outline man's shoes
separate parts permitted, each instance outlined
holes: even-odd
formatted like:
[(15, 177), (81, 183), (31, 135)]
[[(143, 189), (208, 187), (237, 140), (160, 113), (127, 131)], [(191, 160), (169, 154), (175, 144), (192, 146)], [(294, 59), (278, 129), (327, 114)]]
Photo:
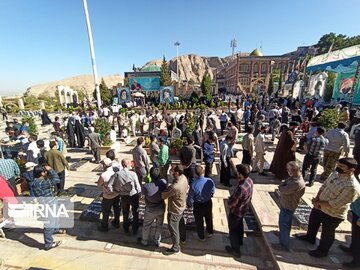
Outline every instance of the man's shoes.
[(176, 249), (173, 247), (171, 248), (165, 249), (163, 253), (165, 255), (170, 255), (174, 254), (179, 253), (180, 250)]
[(108, 232), (108, 228), (106, 227), (104, 227), (100, 225), (96, 228), (98, 228), (98, 231), (103, 232)]
[(342, 244), (341, 243), (338, 247), (344, 252), (348, 254), (352, 254), (352, 250), (348, 247)]
[(318, 249), (313, 250), (309, 251), (309, 255), (313, 257), (319, 258), (324, 257), (326, 257), (328, 254)]
[(117, 221), (116, 223), (114, 219), (113, 221), (112, 219), (111, 224), (114, 228), (120, 228), (120, 225)]
[(253, 170), (252, 169), (251, 173), (257, 173), (259, 171)]
[(65, 234), (68, 232), (64, 229), (59, 229), (55, 231), (54, 234)]
[(315, 244), (315, 241), (311, 241), (306, 234), (297, 234), (293, 235), (296, 236), (294, 237), (302, 241), (305, 241), (311, 244)]
[(289, 252), (290, 250), (290, 249), (280, 244), (271, 244), (271, 248), (277, 251), (285, 251)]
[(209, 238), (213, 237), (214, 233), (207, 233), (207, 237)]
[(354, 260), (350, 262), (342, 263), (342, 264), (344, 268), (353, 269), (358, 268), (356, 269), (360, 268), (360, 262), (358, 262)]
[(145, 241), (140, 237), (138, 237), (137, 240), (138, 243), (145, 247), (149, 246), (148, 245), (147, 241)]
[(306, 186), (311, 187), (315, 184), (311, 181), (307, 183)]
[(54, 248), (60, 246), (62, 242), (60, 241), (56, 241), (54, 242), (49, 246), (48, 246), (43, 249), (47, 251)]
[(262, 176), (267, 176), (269, 174), (262, 172), (258, 174)]
[(225, 249), (227, 252), (235, 257), (240, 258), (241, 256), (240, 250), (236, 250), (234, 249), (230, 246), (225, 246)]
[(180, 243), (182, 244), (186, 244), (186, 239), (181, 240), (180, 238)]

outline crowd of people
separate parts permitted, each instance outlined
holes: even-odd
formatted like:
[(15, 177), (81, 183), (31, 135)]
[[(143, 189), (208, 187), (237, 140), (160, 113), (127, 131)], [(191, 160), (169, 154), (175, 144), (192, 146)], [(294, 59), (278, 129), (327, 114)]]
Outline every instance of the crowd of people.
[[(265, 178), (271, 172), (279, 181), (280, 206), (279, 227), (279, 244), (273, 247), (289, 251), (292, 217), (305, 191), (305, 186), (312, 186), (317, 179), (323, 183), (313, 202), (313, 206), (309, 219), (309, 226), (306, 235), (296, 235), (299, 240), (315, 243), (317, 230), (322, 224), (322, 232), (319, 246), (308, 253), (315, 257), (327, 256), (335, 237), (335, 230), (346, 217), (349, 205), (351, 204), (352, 222), (352, 243), (350, 247), (340, 246), (343, 251), (353, 254), (355, 260), (345, 265), (350, 266), (359, 266), (360, 196), (359, 174), (360, 170), (360, 125), (360, 110), (352, 116), (346, 104), (335, 106), (340, 120), (336, 128), (327, 131), (318, 121), (325, 106), (318, 100), (308, 99), (301, 103), (300, 99), (240, 96), (228, 95), (228, 109), (212, 111), (208, 109), (204, 111), (170, 113), (165, 108), (161, 111), (149, 106), (144, 106), (138, 110), (120, 111), (118, 106), (104, 106), (98, 111), (92, 110), (72, 113), (63, 119), (56, 117), (53, 123), (45, 113), (42, 124), (52, 124), (54, 128), (48, 146), (34, 134), (28, 134), (26, 123), (13, 123), (8, 125), (6, 132), (11, 140), (22, 143), (24, 149), (23, 153), (27, 162), (25, 177), (29, 184), (31, 197), (45, 194), (53, 196), (60, 195), (64, 190), (66, 171), (69, 167), (64, 155), (66, 139), (69, 147), (90, 147), (94, 156), (94, 162), (102, 164), (104, 171), (98, 179), (98, 185), (102, 192), (102, 218), (98, 229), (103, 232), (109, 231), (109, 218), (111, 210), (115, 213), (110, 225), (120, 228), (120, 214), (122, 210), (124, 232), (137, 235), (139, 228), (139, 207), (141, 200), (145, 201), (145, 214), (139, 243), (146, 246), (152, 243), (160, 245), (165, 212), (165, 200), (168, 200), (168, 226), (173, 245), (164, 251), (165, 255), (180, 252), (181, 243), (186, 241), (185, 221), (183, 215), (186, 208), (193, 210), (198, 238), (200, 242), (214, 234), (212, 204), (212, 198), (215, 192), (214, 167), (216, 152), (220, 158), (220, 183), (227, 187), (235, 186), (228, 201), (229, 211), (228, 221), (230, 245), (225, 248), (232, 256), (240, 257), (240, 247), (243, 243), (243, 218), (252, 198), (253, 184), (251, 177), (256, 173)], [(105, 118), (113, 126), (109, 136), (114, 142), (119, 138), (126, 141), (130, 136), (136, 139), (136, 145), (132, 151), (132, 159), (118, 157), (113, 150), (108, 151), (105, 159), (101, 160), (99, 150), (101, 142), (95, 123), (95, 118)], [(15, 190), (15, 178), (21, 173), (15, 161), (11, 159), (0, 160), (0, 174)], [(184, 138), (184, 145), (179, 151), (179, 162), (171, 161), (168, 146), (177, 138)], [(44, 229), (45, 248), (49, 249), (58, 245), (52, 238), (52, 234), (60, 231)], [(276, 146), (272, 162), (266, 162), (266, 154), (276, 141)], [(350, 131), (355, 136), (354, 157), (350, 158)], [(296, 161), (295, 154), (300, 151), (305, 154), (301, 165)], [(322, 162), (325, 171), (316, 179), (318, 165)], [(143, 136), (150, 137), (149, 154), (144, 148), (146, 141)], [(234, 157), (241, 157), (241, 164), (234, 166)], [(150, 240), (150, 227), (155, 224), (155, 233)], [(51, 185), (43, 185), (41, 179), (51, 179)], [(242, 155), (238, 151), (235, 143), (241, 143)], [(189, 129), (191, 123), (195, 128)], [(129, 219), (131, 209), (132, 221)]]

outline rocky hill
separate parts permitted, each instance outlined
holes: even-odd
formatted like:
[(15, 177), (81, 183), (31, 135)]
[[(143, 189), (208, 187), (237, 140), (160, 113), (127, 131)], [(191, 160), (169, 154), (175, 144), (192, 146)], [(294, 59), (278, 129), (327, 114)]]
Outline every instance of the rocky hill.
[[(52, 96), (54, 96), (56, 92), (56, 86), (59, 85), (68, 86), (76, 90), (82, 90), (88, 93), (92, 93), (94, 90), (94, 86), (93, 75), (80, 75), (78, 76), (72, 77), (57, 81), (35, 85), (28, 88), (26, 94), (35, 96), (39, 96), (43, 93), (48, 93)], [(105, 76), (98, 79), (103, 78), (106, 84), (109, 88), (119, 83), (123, 83), (123, 77), (117, 74), (113, 75)]]
[[(205, 73), (208, 73), (212, 79), (214, 76), (214, 72), (216, 68), (220, 68), (226, 65), (230, 59), (229, 57), (224, 58), (218, 57), (203, 57), (198, 55), (192, 54), (188, 54), (190, 55), (185, 55), (179, 56), (179, 65), (180, 77), (184, 80), (188, 80), (192, 79), (196, 82), (201, 82), (202, 79)], [(169, 61), (169, 66), (170, 70), (176, 72), (177, 68), (177, 61), (176, 57)], [(161, 66), (162, 60), (153, 60), (146, 63), (143, 67), (149, 66), (150, 65), (154, 65)]]

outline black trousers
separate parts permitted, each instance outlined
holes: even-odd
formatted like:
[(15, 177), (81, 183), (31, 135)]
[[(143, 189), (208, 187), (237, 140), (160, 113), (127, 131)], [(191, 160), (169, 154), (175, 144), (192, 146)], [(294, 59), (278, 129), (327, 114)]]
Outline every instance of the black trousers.
[(205, 177), (210, 177), (212, 173), (213, 163), (209, 163), (205, 162)]
[(356, 223), (359, 217), (353, 212), (352, 211), (353, 216), (352, 223), (352, 228), (351, 243), (350, 248), (352, 252), (353, 257), (355, 262), (360, 263), (360, 225), (359, 227)]
[(318, 209), (313, 208), (310, 214), (308, 227), (307, 236), (310, 241), (316, 241), (316, 236), (319, 229), (320, 225), (322, 225), (322, 230), (320, 239), (320, 243), (317, 249), (327, 254), (333, 243), (335, 238), (335, 230), (343, 220), (339, 218), (333, 217), (325, 213)]
[(205, 220), (206, 226), (206, 230), (209, 234), (213, 234), (213, 230), (212, 209), (212, 200), (210, 200), (210, 201), (202, 203), (196, 202), (194, 202), (193, 207), (193, 212), (195, 220), (197, 233), (200, 239), (204, 239), (205, 238), (204, 233), (204, 218)]
[(189, 168), (184, 169), (184, 173), (183, 173), (187, 178), (190, 185), (194, 180), (196, 176), (195, 174), (195, 170), (196, 164), (194, 163), (192, 164), (188, 167)]
[(57, 184), (57, 192), (62, 192), (64, 191), (65, 179), (65, 170), (61, 172), (59, 172), (57, 173), (59, 177), (60, 181), (61, 182)]
[(93, 155), (95, 159), (95, 162), (100, 162), (101, 158), (100, 157), (100, 148), (92, 148), (91, 150)]
[(234, 250), (239, 250), (241, 245), (243, 244), (244, 229), (243, 222), (243, 217), (239, 217), (230, 213), (228, 219), (229, 235), (231, 246)]
[(252, 165), (251, 164), (251, 156), (249, 151), (247, 150), (243, 150), (243, 155), (242, 164)]
[(226, 128), (227, 122), (225, 121), (220, 121), (221, 133), (222, 136), (224, 132), (224, 131)]
[(227, 158), (227, 165), (228, 165), (225, 169), (225, 166), (222, 160), (221, 161), (220, 178), (220, 183), (223, 183), (225, 185), (229, 185), (230, 183), (231, 173), (230, 166), (229, 161), (230, 163), (230, 158)]
[(120, 195), (116, 197), (111, 199), (102, 198), (102, 215), (101, 226), (104, 228), (108, 228), (108, 222), (110, 213), (112, 207), (114, 214), (114, 222), (115, 224), (119, 224), (120, 222)]
[(320, 156), (314, 156), (307, 154), (306, 154), (304, 158), (302, 169), (302, 175), (304, 179), (306, 174), (310, 167), (310, 175), (309, 182), (313, 182), (314, 179), (316, 174), (318, 163), (319, 165), (320, 160)]
[(132, 216), (133, 214), (132, 229), (133, 233), (136, 234), (138, 230), (139, 226), (139, 216), (138, 212), (139, 204), (139, 194), (136, 194), (132, 196), (125, 195), (121, 196), (121, 206), (123, 214), (123, 227), (125, 232), (128, 232), (130, 226), (129, 217), (130, 208), (131, 206)]

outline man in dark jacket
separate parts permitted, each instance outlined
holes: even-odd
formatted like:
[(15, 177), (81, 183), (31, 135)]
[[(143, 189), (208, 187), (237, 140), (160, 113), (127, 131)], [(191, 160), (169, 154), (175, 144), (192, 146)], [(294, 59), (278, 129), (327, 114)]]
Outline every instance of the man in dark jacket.
[(184, 168), (184, 174), (187, 178), (189, 182), (189, 184), (191, 184), (195, 177), (196, 156), (196, 150), (193, 144), (194, 144), (194, 138), (193, 136), (189, 136), (188, 138), (187, 136), (187, 145), (186, 145), (181, 149), (180, 156), (180, 161)]

